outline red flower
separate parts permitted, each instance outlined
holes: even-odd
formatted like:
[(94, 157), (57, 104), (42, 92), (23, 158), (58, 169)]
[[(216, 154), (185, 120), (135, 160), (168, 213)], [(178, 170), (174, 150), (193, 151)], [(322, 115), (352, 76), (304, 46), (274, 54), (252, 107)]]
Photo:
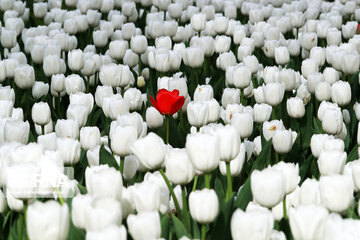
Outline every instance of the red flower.
[(153, 106), (163, 115), (172, 115), (179, 111), (184, 104), (185, 100), (184, 96), (179, 96), (179, 90), (173, 90), (172, 92), (165, 89), (160, 89), (156, 97), (156, 102), (150, 94), (150, 99)]
[(358, 24), (357, 27), (356, 34), (360, 34), (360, 24)]

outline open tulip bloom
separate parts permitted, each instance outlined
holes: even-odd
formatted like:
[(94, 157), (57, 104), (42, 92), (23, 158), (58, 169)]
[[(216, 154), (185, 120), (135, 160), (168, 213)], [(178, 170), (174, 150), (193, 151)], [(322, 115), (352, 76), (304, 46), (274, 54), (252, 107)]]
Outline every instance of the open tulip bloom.
[(0, 0), (0, 212), (3, 216), (0, 227), (0, 239), (38, 240), (93, 239), (229, 239), (300, 240), (359, 239), (360, 233), (360, 122), (360, 0), (319, 1), (187, 0), (59, 0), (39, 1)]

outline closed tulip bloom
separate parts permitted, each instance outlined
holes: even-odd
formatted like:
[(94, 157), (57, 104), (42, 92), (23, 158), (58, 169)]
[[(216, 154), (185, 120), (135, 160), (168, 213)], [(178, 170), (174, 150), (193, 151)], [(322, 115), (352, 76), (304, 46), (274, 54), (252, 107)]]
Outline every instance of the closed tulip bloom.
[(213, 28), (214, 31), (219, 34), (225, 33), (228, 27), (228, 22), (229, 22), (228, 18), (227, 18), (223, 16), (219, 16), (214, 19)]
[(231, 124), (234, 126), (235, 126), (239, 133), (241, 138), (243, 139), (247, 138), (252, 134), (253, 130), (253, 115), (249, 112), (243, 112), (241, 113), (235, 113), (232, 118), (231, 120)]
[(13, 101), (5, 100), (0, 100), (0, 117), (2, 118), (11, 117), (12, 115), (14, 102)]
[[(149, 169), (153, 169), (157, 168), (161, 166), (164, 160), (165, 154), (165, 145), (162, 139), (157, 135), (153, 133), (149, 133), (146, 137), (138, 139), (134, 143), (130, 148), (132, 152), (145, 167)], [(150, 148), (152, 153), (150, 156), (148, 153), (148, 152)]]
[(206, 19), (206, 15), (203, 13), (197, 13), (192, 16), (190, 21), (191, 25), (192, 28), (197, 32), (201, 31), (205, 29)]
[(57, 137), (64, 138), (70, 138), (77, 139), (79, 134), (79, 124), (75, 120), (69, 119), (58, 119), (55, 126), (55, 130)]
[(86, 123), (88, 118), (88, 109), (85, 105), (79, 104), (70, 104), (67, 109), (66, 114), (66, 118), (76, 120), (79, 125), (79, 127), (81, 127), (85, 126)]
[(194, 96), (194, 100), (195, 102), (200, 101), (205, 101), (209, 100), (213, 98), (213, 89), (211, 85), (200, 85), (195, 89)]
[(71, 138), (58, 138), (57, 141), (57, 152), (58, 150), (63, 160), (64, 164), (69, 165), (76, 164), (80, 159), (80, 154), (81, 150), (79, 141)]
[(325, 81), (318, 83), (315, 89), (315, 95), (316, 99), (320, 102), (322, 101), (326, 101), (330, 100), (331, 96), (331, 84), (329, 82)]
[(151, 211), (147, 212), (143, 212), (136, 214), (138, 215), (130, 214), (127, 219), (128, 230), (134, 240), (151, 239), (156, 239), (160, 238), (161, 231), (160, 218), (159, 213), (156, 211)]
[(337, 103), (340, 106), (344, 106), (350, 103), (351, 99), (351, 88), (349, 83), (348, 82), (340, 81), (336, 81), (331, 87), (331, 94), (333, 102)]
[(335, 135), (340, 133), (342, 131), (343, 123), (343, 117), (341, 111), (340, 111), (336, 109), (326, 109), (324, 113), (322, 121), (322, 125), (323, 129), (326, 133)]
[(217, 100), (213, 98), (214, 99), (209, 100), (205, 102), (208, 106), (208, 122), (213, 123), (218, 121), (220, 117), (221, 108)]
[(234, 86), (238, 88), (243, 89), (249, 86), (250, 84), (251, 78), (252, 72), (251, 74), (251, 69), (247, 66), (243, 65), (245, 66), (239, 66), (234, 69), (233, 74), (233, 78), (232, 76)]
[(271, 116), (272, 111), (272, 107), (269, 105), (264, 103), (258, 104), (257, 102), (254, 106), (254, 122), (261, 123), (262, 123), (269, 120)]
[(5, 48), (10, 49), (14, 47), (16, 45), (17, 41), (17, 34), (15, 30), (7, 30), (6, 28), (2, 28), (1, 35), (1, 45)]
[(97, 146), (100, 145), (100, 132), (98, 127), (82, 127), (80, 131), (80, 140), (81, 146), (85, 151), (92, 149)]
[(26, 221), (26, 227), (30, 239), (38, 240), (36, 239), (52, 239), (65, 240), (67, 237), (69, 229), (69, 212), (67, 204), (61, 205), (56, 201), (50, 200), (44, 203), (36, 201), (28, 206), (26, 213), (27, 216)]
[(148, 107), (146, 111), (146, 121), (149, 128), (154, 129), (161, 127), (163, 125), (163, 121), (164, 121), (163, 117), (159, 111), (156, 108), (152, 107)]
[(107, 239), (126, 239), (127, 235), (127, 233), (126, 229), (124, 225), (122, 225), (119, 227), (116, 225), (111, 225), (100, 231), (88, 231), (86, 234), (86, 239), (88, 240)]
[(308, 178), (302, 184), (300, 188), (299, 199), (300, 204), (306, 205), (310, 204), (321, 205), (320, 185), (318, 181), (316, 179), (312, 179)]
[(103, 85), (108, 85), (114, 87), (122, 87), (126, 86), (129, 82), (122, 79), (122, 69), (121, 65), (118, 65), (114, 63), (110, 63), (112, 64), (103, 65), (101, 66), (99, 76), (100, 80)]
[(201, 67), (204, 61), (204, 51), (199, 47), (190, 47), (185, 49), (185, 54), (183, 59), (185, 64), (185, 65), (195, 68)]
[[(123, 184), (121, 172), (114, 168), (107, 165), (101, 165), (99, 166), (87, 167), (85, 171), (85, 179), (88, 193), (95, 197), (112, 197), (116, 199), (121, 200), (121, 196), (122, 192)], [(111, 182), (111, 184), (108, 183)]]
[(128, 42), (123, 40), (113, 40), (115, 41), (111, 41), (109, 45), (109, 53), (110, 57), (117, 60), (121, 60), (124, 56), (126, 51), (127, 48), (128, 50)]
[(289, 53), (292, 57), (297, 56), (300, 54), (300, 41), (297, 39), (291, 39), (289, 40), (288, 41), (287, 46)]
[(226, 109), (226, 106), (229, 104), (239, 104), (240, 102), (240, 91), (239, 89), (231, 88), (225, 88), (222, 95), (221, 104), (222, 102), (222, 107)]
[(273, 164), (273, 168), (277, 170), (282, 171), (285, 176), (286, 180), (286, 194), (292, 193), (297, 188), (298, 184), (300, 181), (299, 170), (299, 166), (298, 164), (290, 163), (286, 163), (282, 161), (278, 163), (274, 165)]
[(326, 67), (323, 72), (323, 73), (325, 80), (326, 81), (330, 83), (330, 84), (334, 84), (335, 82), (339, 80), (339, 74), (334, 68), (330, 67)]
[(264, 88), (263, 87), (265, 102), (268, 104), (272, 106), (277, 106), (283, 99), (285, 91), (285, 85), (281, 83), (273, 82), (266, 84)]
[(308, 75), (307, 80), (307, 84), (309, 92), (313, 94), (314, 93), (315, 93), (317, 86), (319, 83), (324, 82), (324, 78), (323, 74), (315, 71), (315, 72), (312, 73)]
[(227, 67), (236, 65), (236, 58), (233, 52), (232, 51), (228, 51), (230, 52), (227, 52), (219, 54), (219, 56), (216, 61), (216, 66), (224, 71), (226, 71), (226, 69)]
[(214, 44), (216, 54), (217, 53), (223, 53), (229, 51), (231, 43), (231, 38), (227, 36), (221, 35), (223, 36), (216, 36)]
[[(233, 159), (230, 162), (230, 168), (231, 176), (234, 177), (238, 176), (241, 172), (245, 160), (246, 148), (244, 143), (241, 143), (239, 152), (237, 156)], [(220, 161), (219, 168), (220, 171), (222, 175), (226, 176), (227, 172), (226, 168), (226, 164), (224, 161)]]
[(334, 137), (330, 135), (324, 134), (313, 134), (311, 138), (310, 145), (312, 154), (317, 158), (321, 155), (320, 154), (324, 148), (324, 145), (327, 140), (335, 139), (334, 138)]
[(159, 210), (160, 206), (160, 187), (157, 185), (147, 181), (142, 181), (144, 182), (134, 184), (132, 188), (131, 189), (131, 194), (135, 208), (138, 212), (156, 211)]
[(292, 69), (282, 69), (279, 73), (279, 75), (274, 74), (274, 81), (276, 81), (276, 76), (278, 81), (285, 84), (285, 89), (286, 91), (290, 91), (296, 88), (297, 82), (297, 77), (301, 77), (296, 75), (299, 74)]
[(343, 170), (344, 170), (345, 162), (347, 158), (347, 156), (346, 152), (342, 152), (337, 150), (323, 150), (320, 154), (317, 162), (318, 162), (319, 171), (322, 176), (326, 176), (334, 174), (342, 174)]
[(274, 219), (270, 211), (266, 210), (263, 211), (256, 209), (244, 212), (240, 209), (236, 209), (231, 218), (231, 235), (234, 240), (247, 239), (251, 240), (256, 239), (270, 239), (271, 234), (274, 224)]
[(318, 71), (318, 66), (314, 59), (306, 59), (302, 61), (301, 70), (302, 75), (306, 78), (311, 74)]
[(284, 47), (279, 47), (275, 48), (274, 55), (275, 55), (275, 59), (276, 63), (280, 65), (284, 65), (288, 63), (290, 59), (289, 51), (288, 51), (287, 47), (282, 46)]
[(267, 168), (261, 171), (257, 170), (254, 170), (251, 175), (251, 192), (252, 190), (254, 200), (258, 203), (265, 207), (272, 207), (278, 204), (283, 198), (286, 192), (286, 179), (282, 171), (279, 171), (272, 168)]
[(323, 65), (325, 62), (325, 52), (324, 48), (319, 47), (315, 47), (311, 49), (310, 54), (310, 58), (316, 61), (316, 62), (319, 67), (323, 66)]
[(50, 76), (61, 73), (61, 62), (59, 56), (55, 55), (49, 55), (44, 58), (43, 67), (45, 75), (49, 77)]
[(301, 205), (296, 208), (290, 208), (289, 213), (289, 219), (291, 232), (295, 239), (323, 239), (325, 223), (329, 215), (327, 210), (322, 206), (317, 206), (312, 204), (310, 205)]
[(208, 121), (209, 112), (209, 108), (207, 103), (202, 101), (197, 101), (199, 102), (190, 102), (187, 106), (187, 115), (190, 125), (194, 126), (199, 127), (206, 124)]
[(69, 95), (73, 93), (82, 92), (86, 91), (85, 90), (85, 84), (83, 78), (76, 74), (71, 74), (65, 78), (65, 89), (67, 94)]
[(24, 122), (19, 120), (7, 120), (4, 127), (4, 140), (7, 142), (18, 142), (23, 144), (27, 144), (29, 135), (30, 127), (29, 123), (28, 121)]
[(219, 141), (218, 136), (205, 133), (197, 133), (195, 134), (188, 134), (186, 140), (186, 149), (188, 152), (191, 161), (195, 168), (200, 171), (205, 173), (210, 172), (218, 167), (220, 159)]
[(74, 50), (73, 50), (68, 53), (68, 62), (69, 68), (73, 71), (79, 71), (83, 68), (84, 64), (84, 55), (82, 50), (78, 49)]
[(287, 153), (291, 150), (292, 146), (292, 134), (291, 130), (276, 130), (274, 135), (273, 138), (272, 143), (275, 151), (281, 154), (283, 154)]
[(139, 61), (138, 55), (134, 53), (131, 49), (127, 49), (123, 58), (123, 61), (124, 65), (127, 65), (132, 68), (136, 66), (138, 63), (138, 59)]
[(44, 96), (48, 94), (49, 90), (49, 84), (43, 82), (37, 81), (36, 80), (32, 88), (32, 95), (35, 99), (39, 99)]
[(110, 131), (111, 147), (112, 151), (116, 154), (122, 157), (123, 157), (132, 153), (131, 152), (130, 148), (132, 145), (137, 139), (137, 130), (132, 126), (125, 126), (123, 127), (118, 125), (113, 128), (112, 127)]
[(341, 69), (345, 74), (349, 74), (348, 75), (357, 73), (358, 68), (359, 70), (360, 65), (360, 61), (359, 54), (354, 52), (350, 52), (352, 53), (346, 53), (342, 55), (341, 65)]
[(220, 144), (220, 160), (224, 161), (229, 162), (237, 156), (239, 152), (241, 140), (237, 130), (234, 126), (230, 125), (225, 125), (225, 126), (217, 128), (216, 130), (216, 134), (219, 138)]
[(20, 65), (17, 67), (16, 67), (14, 75), (14, 80), (16, 84), (19, 88), (24, 89), (30, 88), (34, 85), (35, 81), (35, 74), (34, 69), (32, 66), (25, 64), (27, 65)]
[(286, 103), (287, 109), (287, 111), (290, 117), (295, 118), (302, 118), (305, 114), (305, 107), (303, 101), (298, 97), (292, 97), (287, 100), (287, 105)]
[(148, 45), (146, 37), (142, 35), (136, 35), (138, 36), (133, 36), (130, 43), (132, 51), (137, 54), (142, 54), (146, 52)]
[(50, 122), (51, 118), (51, 112), (48, 103), (44, 102), (38, 102), (40, 103), (35, 103), (32, 108), (32, 118), (34, 122), (35, 123), (39, 125), (45, 125)]
[(166, 174), (170, 181), (175, 184), (181, 184), (181, 185), (189, 183), (194, 178), (195, 174), (195, 169), (192, 164), (189, 158), (189, 156), (186, 149), (171, 149), (165, 156), (165, 162)]
[(214, 190), (212, 189), (206, 189), (206, 188), (202, 190), (197, 190), (193, 192), (190, 193), (189, 198), (189, 208), (191, 216), (194, 220), (202, 224), (206, 224), (210, 223), (214, 221), (218, 214), (219, 208), (219, 201), (217, 196)]
[(309, 32), (305, 32), (301, 34), (300, 42), (302, 46), (305, 50), (309, 51), (315, 46), (317, 46), (317, 40), (318, 42), (317, 35), (318, 34)]
[(129, 110), (132, 111), (140, 110), (142, 106), (142, 104), (141, 91), (135, 88), (129, 88), (124, 94), (123, 98), (127, 101), (129, 108)]
[(351, 176), (343, 175), (332, 175), (330, 176), (324, 176), (320, 177), (320, 189), (323, 205), (331, 211), (341, 213), (345, 211), (352, 205), (353, 201), (354, 184)]
[(103, 109), (105, 116), (110, 118), (113, 120), (114, 120), (120, 115), (121, 115), (125, 114), (129, 112), (129, 108), (127, 103), (126, 100), (123, 99), (120, 94), (116, 94), (109, 97), (103, 97), (102, 109)]

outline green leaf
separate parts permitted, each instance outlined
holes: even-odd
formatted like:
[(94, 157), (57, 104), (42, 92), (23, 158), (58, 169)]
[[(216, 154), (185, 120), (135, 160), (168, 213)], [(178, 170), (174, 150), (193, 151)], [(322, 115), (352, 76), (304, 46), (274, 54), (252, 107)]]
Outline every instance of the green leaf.
[(310, 103), (306, 106), (306, 110), (305, 115), (306, 116), (305, 121), (300, 121), (301, 128), (300, 133), (301, 137), (302, 147), (304, 149), (308, 148), (310, 145), (311, 138), (313, 134), (313, 105), (314, 104)]
[(250, 174), (249, 176), (244, 184), (240, 190), (234, 203), (235, 207), (240, 208), (243, 210), (245, 210), (248, 204), (252, 199), (251, 185)]
[(233, 210), (234, 196), (233, 196), (227, 201), (225, 201), (225, 196), (221, 196), (217, 195), (220, 201), (220, 211), (215, 223), (214, 226), (211, 237), (211, 239), (231, 239), (230, 222), (231, 217)]
[(310, 166), (314, 158), (314, 157), (315, 156), (311, 155), (301, 164), (300, 165), (299, 174), (301, 178), (301, 182), (303, 182), (308, 176), (307, 174)]
[[(270, 141), (265, 142), (265, 144), (263, 144), (262, 150), (256, 159), (252, 168), (250, 172), (251, 172), (256, 169), (261, 170), (265, 168), (269, 165), (271, 164), (271, 155), (272, 139), (268, 140)], [(265, 141), (265, 139), (261, 139), (264, 141)]]
[(314, 128), (314, 133), (318, 134), (322, 134), (323, 132), (322, 125), (319, 119), (318, 119), (314, 117), (313, 116)]
[(170, 218), (168, 214), (164, 214), (166, 215), (162, 216), (161, 221), (161, 237), (167, 239), (168, 239), (168, 237), (170, 226)]
[(349, 154), (348, 154), (346, 162), (348, 162), (356, 160), (358, 157), (358, 149), (359, 145), (356, 144)]
[(182, 222), (175, 216), (172, 216), (172, 220), (174, 227), (175, 233), (178, 239), (179, 239), (184, 236), (190, 237), (190, 236)]
[(194, 238), (195, 239), (200, 239), (201, 235), (199, 227), (196, 221), (192, 219), (192, 235)]
[(113, 155), (107, 151), (104, 147), (105, 146), (101, 146), (100, 151), (100, 158), (99, 160), (100, 164), (106, 164), (111, 167), (114, 167), (116, 169), (120, 168), (116, 161)]

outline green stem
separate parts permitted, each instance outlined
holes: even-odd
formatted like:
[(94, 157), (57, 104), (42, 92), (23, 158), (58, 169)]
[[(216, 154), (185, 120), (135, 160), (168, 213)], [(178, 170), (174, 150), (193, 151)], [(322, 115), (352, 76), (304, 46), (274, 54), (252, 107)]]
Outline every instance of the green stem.
[(169, 119), (170, 117), (166, 115), (165, 117), (166, 123), (166, 144), (169, 144)]
[(138, 66), (138, 77), (141, 76), (142, 70), (142, 66), (141, 55), (139, 55)]
[(206, 225), (202, 225), (201, 230), (201, 240), (205, 240), (206, 239), (206, 235), (207, 231)]
[(121, 173), (122, 175), (124, 171), (124, 157), (120, 157), (120, 164), (119, 169)]
[(198, 175), (196, 175), (194, 179), (194, 181), (192, 191), (194, 192), (196, 190), (198, 181)]
[(186, 189), (184, 185), (181, 185), (182, 193), (183, 212), (185, 226), (188, 232), (190, 232), (190, 218), (187, 204), (186, 193)]
[(230, 162), (226, 162), (226, 168), (227, 182), (227, 186), (226, 201), (228, 201), (229, 197), (230, 199), (233, 193), (232, 190), (232, 179), (231, 175)]
[(209, 173), (205, 173), (204, 175), (205, 181), (205, 188), (206, 188), (210, 189), (211, 188), (210, 185), (210, 179), (211, 175)]
[(287, 218), (287, 214), (286, 201), (286, 197), (284, 197), (283, 202), (283, 218)]
[(62, 195), (59, 189), (57, 187), (56, 192), (58, 196), (59, 200), (59, 201), (61, 205), (61, 207), (64, 203), (64, 200)]
[(86, 84), (86, 93), (89, 93), (89, 83), (90, 85), (89, 81), (89, 77), (87, 75), (86, 78), (86, 82), (85, 80)]
[(181, 218), (181, 210), (179, 204), (179, 203), (175, 194), (173, 188), (170, 183), (170, 182), (165, 174), (164, 170), (160, 168), (160, 170), (159, 171), (163, 178), (168, 188), (173, 199), (176, 211), (179, 219), (181, 220), (182, 216)]
[(23, 206), (24, 215), (25, 229), (25, 238), (26, 240), (29, 239), (27, 233), (27, 232), (26, 228), (27, 230), (26, 226), (27, 212), (27, 201), (24, 201)]
[[(25, 212), (21, 214), (19, 216), (19, 223), (20, 227), (19, 228), (18, 239), (23, 240), (23, 236), (24, 220), (24, 216)], [(23, 210), (25, 211), (25, 209)]]
[(277, 152), (275, 152), (275, 164), (278, 163), (279, 163), (279, 153)]

